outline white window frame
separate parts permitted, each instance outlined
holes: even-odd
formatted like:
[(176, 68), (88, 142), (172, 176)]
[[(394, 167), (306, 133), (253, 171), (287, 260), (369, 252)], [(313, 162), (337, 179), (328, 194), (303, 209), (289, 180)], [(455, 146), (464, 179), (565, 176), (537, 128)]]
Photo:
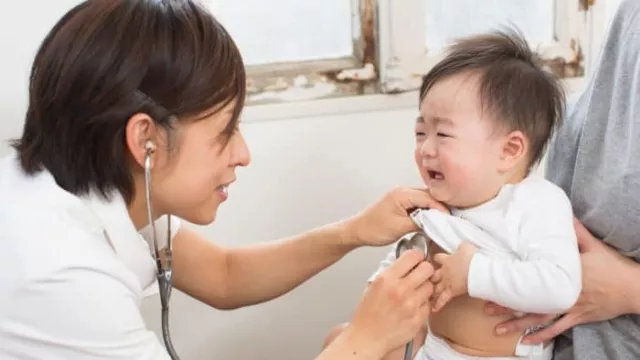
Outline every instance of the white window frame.
[[(426, 46), (425, 35), (424, 0), (351, 0), (354, 10), (375, 7), (373, 18), (375, 36), (368, 34), (367, 45), (375, 49), (374, 63), (345, 63), (341, 70), (334, 70), (332, 82), (343, 86), (342, 91), (327, 98), (315, 98), (311, 96), (307, 100), (286, 101), (286, 96), (282, 96), (283, 101), (260, 104), (249, 102), (245, 112), (245, 123), (312, 116), (350, 113), (413, 107), (417, 107), (418, 91), (423, 76), (442, 56), (438, 54), (430, 54)], [(576, 91), (584, 86), (584, 79), (598, 50), (605, 30), (601, 23), (605, 12), (603, 1), (583, 0), (556, 0), (555, 43), (537, 49), (550, 69), (562, 78), (568, 92)], [(293, 88), (285, 90), (294, 93), (300, 89)], [(337, 81), (338, 74), (344, 77)], [(304, 73), (299, 71), (297, 77)]]
[[(414, 90), (420, 87), (422, 75), (426, 74), (432, 66), (442, 58), (442, 54), (431, 51), (427, 48), (425, 38), (425, 2), (421, 0), (380, 0), (380, 41), (382, 65), (380, 67), (382, 89), (383, 93), (394, 93)], [(584, 16), (585, 12), (580, 9), (580, 3), (585, 0), (556, 0), (555, 19), (555, 42), (536, 48), (547, 64), (556, 74), (562, 78), (582, 77), (585, 73), (584, 62), (584, 49), (589, 47), (588, 42), (588, 34), (589, 18)]]
[(373, 94), (377, 93), (378, 74), (375, 68), (378, 62), (377, 36), (378, 20), (375, 0), (343, 0), (350, 1), (351, 6), (353, 54), (342, 58), (332, 59), (322, 59), (306, 61), (297, 61), (251, 66), (247, 67), (247, 82), (248, 104), (269, 104), (304, 100)]

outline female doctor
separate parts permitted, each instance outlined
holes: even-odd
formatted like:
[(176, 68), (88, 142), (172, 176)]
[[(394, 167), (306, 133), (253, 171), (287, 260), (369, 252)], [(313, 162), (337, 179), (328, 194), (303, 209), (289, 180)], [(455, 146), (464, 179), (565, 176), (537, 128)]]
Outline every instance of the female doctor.
[[(267, 301), (283, 295), (359, 246), (383, 246), (416, 229), (407, 215), (409, 208), (431, 206), (430, 198), (421, 190), (397, 189), (355, 216), (282, 241), (240, 249), (223, 249), (180, 226), (177, 217), (196, 224), (211, 224), (235, 179), (235, 168), (249, 165), (250, 155), (237, 125), (245, 96), (245, 72), (240, 55), (231, 37), (212, 16), (192, 0), (87, 0), (69, 11), (50, 31), (36, 54), (30, 78), (29, 101), (22, 137), (13, 142), (14, 153), (0, 161), (0, 267), (0, 359), (123, 359), (169, 359), (168, 354), (154, 334), (146, 328), (138, 308), (144, 291), (155, 282), (155, 266), (147, 240), (140, 235), (152, 217), (157, 239), (173, 239), (173, 283), (176, 288), (213, 307), (231, 309)], [(315, 359), (375, 359), (408, 341), (427, 317), (431, 269), (420, 254), (408, 252), (378, 280), (363, 297), (346, 332)]]

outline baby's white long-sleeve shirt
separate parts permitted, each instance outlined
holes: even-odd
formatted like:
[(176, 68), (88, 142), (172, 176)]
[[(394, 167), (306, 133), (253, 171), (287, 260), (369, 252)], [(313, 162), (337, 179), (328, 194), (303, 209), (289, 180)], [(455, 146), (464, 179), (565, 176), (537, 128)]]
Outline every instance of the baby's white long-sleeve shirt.
[[(531, 176), (519, 183), (505, 185), (495, 198), (479, 206), (469, 209), (453, 209), (449, 215), (436, 210), (422, 210), (415, 219), (422, 224), (424, 232), (446, 252), (451, 253), (464, 241), (469, 241), (478, 248), (470, 263), (468, 278), (468, 292), (470, 296), (487, 300), (521, 312), (544, 314), (563, 313), (574, 305), (581, 290), (581, 266), (571, 204), (565, 193), (559, 187), (544, 179)], [(382, 269), (390, 264), (391, 253), (381, 264)]]

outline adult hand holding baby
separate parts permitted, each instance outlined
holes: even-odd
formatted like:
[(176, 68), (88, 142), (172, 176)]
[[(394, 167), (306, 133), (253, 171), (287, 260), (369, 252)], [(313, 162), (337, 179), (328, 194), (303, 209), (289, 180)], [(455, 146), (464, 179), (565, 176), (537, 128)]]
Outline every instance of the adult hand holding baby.
[[(608, 320), (624, 314), (638, 312), (637, 298), (636, 294), (640, 293), (639, 285), (630, 282), (626, 279), (637, 279), (640, 274), (640, 266), (634, 261), (625, 257), (592, 235), (579, 221), (575, 219), (575, 227), (581, 254), (582, 274), (582, 289), (579, 299), (573, 307), (549, 326), (522, 339), (524, 343), (536, 344), (548, 341), (569, 329), (581, 324)], [(531, 314), (499, 324), (496, 331), (499, 336), (516, 332), (521, 333), (529, 328), (544, 325), (558, 316), (556, 315)], [(489, 302), (486, 309), (490, 315), (504, 315), (514, 311)]]

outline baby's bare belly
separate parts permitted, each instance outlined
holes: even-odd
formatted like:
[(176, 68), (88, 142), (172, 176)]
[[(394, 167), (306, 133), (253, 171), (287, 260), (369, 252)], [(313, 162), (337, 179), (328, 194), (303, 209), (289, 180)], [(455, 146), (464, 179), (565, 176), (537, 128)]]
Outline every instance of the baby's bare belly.
[(429, 330), (432, 334), (445, 340), (455, 350), (461, 353), (474, 356), (514, 356), (516, 345), (520, 337), (518, 334), (502, 336), (495, 335), (495, 327), (501, 322), (513, 318), (509, 316), (487, 316), (484, 311), (485, 301), (469, 297), (465, 295), (454, 299), (438, 312), (430, 314), (429, 325)]
[[(473, 356), (513, 356), (518, 342), (521, 334), (506, 335), (500, 336), (495, 335), (495, 329), (498, 324), (515, 317), (511, 315), (497, 316), (488, 316), (484, 310), (486, 301), (469, 297), (467, 294), (453, 299), (443, 308), (439, 311), (431, 314), (429, 320), (429, 331), (434, 335), (443, 339), (455, 350), (461, 353)], [(429, 251), (430, 255), (443, 251), (432, 242)]]

